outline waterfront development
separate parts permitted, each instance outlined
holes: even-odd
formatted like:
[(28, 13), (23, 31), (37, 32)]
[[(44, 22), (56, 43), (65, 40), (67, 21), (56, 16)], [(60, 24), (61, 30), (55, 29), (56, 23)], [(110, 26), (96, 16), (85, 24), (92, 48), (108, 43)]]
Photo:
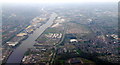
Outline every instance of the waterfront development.
[(29, 48), (30, 48), (34, 45), (35, 41), (46, 29), (52, 25), (54, 20), (57, 16), (57, 14), (55, 13), (53, 13), (50, 18), (47, 22), (48, 23), (46, 23), (38, 28), (31, 34), (29, 36), (26, 40), (22, 41), (22, 43), (18, 48), (14, 49), (14, 50), (10, 56), (9, 57), (7, 61), (7, 63), (21, 63), (22, 57), (23, 59), (24, 54), (28, 49)]
[(3, 22), (2, 27), (2, 47), (0, 50), (2, 50), (2, 56), (0, 59), (0, 61), (1, 59), (3, 64), (10, 65), (34, 65), (32, 64), (39, 65), (120, 65), (119, 61), (120, 59), (120, 51), (119, 53), (120, 47), (119, 48), (120, 43), (120, 39), (118, 33), (118, 18), (117, 14), (118, 14), (117, 8), (117, 3), (86, 3), (82, 4), (78, 3), (69, 3), (71, 4), (64, 3), (50, 4), (46, 3), (42, 4), (38, 4), (34, 3), (36, 4), (22, 4), (24, 5), (18, 4), (12, 4), (8, 6), (8, 5), (4, 4), (3, 7), (3, 13), (2, 18)]

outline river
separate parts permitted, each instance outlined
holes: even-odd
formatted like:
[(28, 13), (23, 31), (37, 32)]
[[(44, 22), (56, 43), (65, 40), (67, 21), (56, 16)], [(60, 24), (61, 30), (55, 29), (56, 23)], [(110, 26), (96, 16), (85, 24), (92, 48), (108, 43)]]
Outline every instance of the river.
[(26, 40), (22, 41), (22, 44), (18, 47), (15, 49), (14, 50), (7, 60), (6, 64), (8, 65), (10, 63), (19, 63), (17, 64), (21, 63), (22, 60), (24, 56), (24, 53), (29, 49), (27, 48), (32, 48), (34, 44), (36, 39), (49, 27), (52, 25), (54, 20), (57, 16), (57, 14), (56, 13), (52, 13), (50, 19), (43, 25), (36, 29), (33, 33), (34, 34), (29, 35), (29, 36)]

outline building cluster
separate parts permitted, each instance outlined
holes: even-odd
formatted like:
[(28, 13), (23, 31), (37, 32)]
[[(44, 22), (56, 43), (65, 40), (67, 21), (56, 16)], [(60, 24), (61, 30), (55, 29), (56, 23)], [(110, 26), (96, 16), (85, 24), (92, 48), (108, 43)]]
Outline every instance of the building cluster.
[(62, 37), (62, 33), (49, 33), (44, 35), (47, 37), (50, 38), (61, 38)]
[(26, 54), (23, 59), (22, 62), (22, 63), (27, 64), (32, 63), (45, 64), (43, 65), (49, 64), (50, 60), (51, 61), (53, 54), (52, 48), (48, 47), (43, 48), (45, 47), (43, 46), (38, 46), (40, 47), (30, 49), (27, 53), (28, 53), (28, 55)]
[(6, 60), (15, 48), (22, 43), (22, 41), (27, 39), (31, 33), (32, 34), (34, 31), (34, 30), (41, 26), (43, 23), (41, 22), (46, 21), (46, 18), (43, 18), (38, 17), (34, 18), (31, 22), (30, 25), (29, 25), (26, 27), (24, 27), (26, 28), (16, 34), (17, 35), (13, 36), (14, 37), (5, 43), (7, 44), (4, 44), (3, 48), (3, 52), (1, 52), (5, 55), (2, 56), (3, 62), (6, 61)]
[(59, 44), (59, 42), (63, 35), (63, 32), (58, 32), (62, 30), (60, 28), (60, 30), (57, 28), (55, 28), (51, 26), (50, 28), (46, 29), (46, 31), (44, 31), (44, 33), (39, 37), (38, 38), (36, 41), (35, 45), (34, 43), (34, 48), (30, 49), (32, 50), (27, 50), (30, 52), (26, 55), (25, 55), (22, 61), (24, 64), (29, 63), (36, 63), (40, 64), (49, 65), (54, 61), (55, 57), (55, 53), (56, 53), (55, 49), (56, 49), (55, 45)]

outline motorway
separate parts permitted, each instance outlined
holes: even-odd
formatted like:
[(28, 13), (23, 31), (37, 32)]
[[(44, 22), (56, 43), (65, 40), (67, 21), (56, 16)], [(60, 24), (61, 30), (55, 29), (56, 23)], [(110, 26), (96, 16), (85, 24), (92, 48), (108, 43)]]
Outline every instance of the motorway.
[(24, 58), (24, 53), (29, 49), (27, 48), (32, 48), (34, 44), (36, 39), (49, 27), (53, 24), (53, 22), (57, 16), (57, 14), (56, 13), (52, 13), (50, 19), (47, 21), (48, 22), (38, 28), (32, 33), (34, 34), (29, 35), (29, 36), (26, 40), (22, 41), (22, 44), (20, 46), (15, 49), (14, 50), (12, 53), (9, 57), (6, 63), (6, 65), (8, 65), (8, 63), (19, 63), (17, 64), (21, 63), (23, 56)]

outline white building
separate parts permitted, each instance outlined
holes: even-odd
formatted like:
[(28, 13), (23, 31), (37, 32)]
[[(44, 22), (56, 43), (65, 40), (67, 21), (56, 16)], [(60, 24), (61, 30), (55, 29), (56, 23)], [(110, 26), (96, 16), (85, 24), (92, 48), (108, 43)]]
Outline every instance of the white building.
[(78, 42), (78, 40), (76, 39), (71, 39), (70, 42)]

